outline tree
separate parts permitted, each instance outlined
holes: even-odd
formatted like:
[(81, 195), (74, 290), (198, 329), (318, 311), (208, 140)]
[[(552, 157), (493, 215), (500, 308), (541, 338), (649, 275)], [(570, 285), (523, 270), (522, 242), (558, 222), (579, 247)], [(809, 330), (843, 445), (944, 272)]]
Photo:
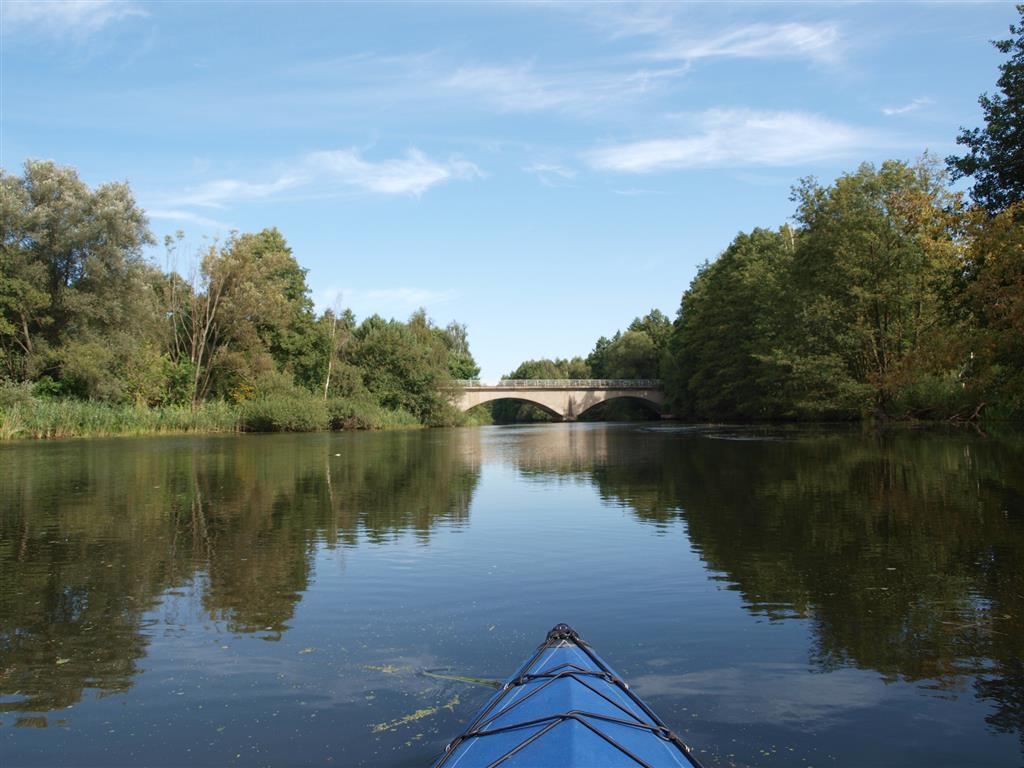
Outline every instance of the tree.
[(1010, 26), (1011, 38), (992, 42), (994, 46), (1009, 58), (999, 66), (1000, 76), (997, 81), (999, 91), (996, 95), (982, 94), (978, 99), (986, 120), (984, 128), (962, 128), (956, 142), (968, 148), (968, 153), (962, 156), (950, 156), (947, 160), (954, 178), (973, 177), (972, 195), (975, 201), (984, 207), (990, 214), (994, 214), (1024, 199), (1024, 80), (1024, 5), (1017, 5), (1017, 10), (1021, 17), (1019, 24)]
[(983, 396), (1000, 404), (1007, 416), (1024, 414), (1024, 228), (1019, 224), (1024, 215), (1024, 202), (1018, 202), (993, 217), (975, 210), (969, 221), (970, 243), (962, 270), (967, 277), (964, 301), (972, 321), (969, 325), (972, 380)]
[(617, 332), (613, 340), (603, 336), (599, 337), (593, 349), (586, 359), (586, 363), (594, 378), (609, 378), (606, 368), (606, 364), (607, 352), (613, 341), (619, 338), (621, 334)]
[(770, 360), (785, 321), (786, 292), (792, 260), (792, 239), (788, 226), (776, 231), (761, 229), (739, 234), (717, 260), (703, 266), (682, 299), (679, 316), (671, 332), (666, 355), (665, 386), (674, 413), (699, 418), (769, 418), (782, 415), (785, 407), (778, 399), (778, 369)]
[(385, 408), (406, 410), (428, 424), (446, 423), (452, 416), (452, 408), (446, 395), (452, 385), (449, 369), (449, 351), (437, 334), (425, 312), (420, 310), (411, 317), (408, 323), (383, 319), (375, 315), (366, 319), (356, 331), (349, 360), (361, 370), (365, 387)]
[(627, 331), (643, 332), (649, 337), (657, 350), (661, 351), (666, 348), (672, 329), (672, 321), (656, 307), (650, 311), (646, 316), (635, 318), (628, 327)]
[(452, 378), (458, 380), (469, 380), (476, 379), (480, 373), (480, 369), (470, 351), (468, 340), (468, 331), (466, 325), (453, 321), (443, 329), (433, 329), (449, 352), (448, 361), (449, 372)]
[(865, 163), (855, 173), (843, 175), (829, 188), (807, 178), (793, 190), (798, 207), (795, 217), (800, 226), (787, 293), (794, 309), (788, 335), (774, 360), (790, 368), (790, 381), (799, 408), (809, 414), (854, 416), (870, 410), (889, 411), (899, 395), (924, 374), (948, 370), (958, 363), (950, 359), (927, 360), (926, 352), (942, 344), (942, 294), (959, 261), (959, 246), (955, 236), (960, 214), (959, 200), (946, 187), (945, 172), (927, 155), (915, 164), (888, 160), (878, 168)]
[[(192, 380), (191, 399), (194, 406), (212, 393), (244, 400), (261, 376), (277, 371), (284, 372), (311, 390), (321, 388), (327, 360), (305, 281), (305, 271), (298, 265), (279, 230), (271, 229), (252, 234), (233, 234), (223, 245), (210, 244), (199, 263), (191, 266), (188, 279), (182, 280), (171, 267), (167, 282), (172, 361), (189, 369)], [(178, 243), (168, 240), (169, 259)]]
[(590, 372), (585, 360), (578, 356), (570, 359), (557, 358), (553, 359), (543, 358), (535, 360), (524, 361), (514, 371), (503, 378), (520, 380), (529, 379), (581, 379), (590, 377)]
[(78, 176), (76, 170), (47, 161), (27, 161), (21, 178), (0, 171), (0, 213), (2, 217), (2, 261), (0, 265), (0, 347), (7, 376), (35, 379), (48, 375), (64, 393), (115, 400), (129, 396), (123, 385), (129, 369), (145, 347), (157, 343), (158, 315), (156, 270), (143, 258), (143, 246), (153, 242), (144, 213), (136, 204), (127, 183), (108, 183), (91, 190)]
[(649, 379), (658, 378), (659, 374), (660, 351), (648, 333), (640, 330), (629, 330), (607, 347), (604, 363), (605, 374), (608, 378), (621, 379)]
[(313, 304), (306, 281), (307, 270), (299, 265), (285, 239), (277, 228), (269, 228), (255, 234), (241, 236), (235, 246), (251, 261), (255, 291), (252, 297), (260, 302), (254, 319), (257, 335), (279, 370), (291, 374), (296, 382), (312, 390), (317, 389), (322, 378), (324, 352), (315, 323)]
[(661, 359), (667, 349), (672, 327), (671, 321), (659, 309), (653, 309), (646, 316), (634, 318), (625, 332), (617, 331), (611, 339), (601, 336), (586, 359), (591, 376), (598, 378), (641, 378), (658, 379), (661, 373)]

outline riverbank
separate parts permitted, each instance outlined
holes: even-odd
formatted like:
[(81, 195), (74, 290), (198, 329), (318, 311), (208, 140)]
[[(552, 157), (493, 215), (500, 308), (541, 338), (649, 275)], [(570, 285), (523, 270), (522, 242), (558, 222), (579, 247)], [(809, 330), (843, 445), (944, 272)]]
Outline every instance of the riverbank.
[(375, 403), (336, 399), (327, 401), (311, 398), (303, 402), (264, 398), (239, 404), (207, 402), (194, 409), (187, 405), (172, 405), (156, 407), (141, 405), (116, 405), (69, 399), (55, 400), (25, 396), (14, 403), (0, 404), (0, 440), (156, 435), (161, 434), (204, 434), (254, 432), (304, 432), (351, 429), (367, 430), (420, 428), (424, 425), (414, 416), (405, 411), (382, 408)]
[[(219, 401), (206, 402), (194, 409), (187, 405), (148, 406), (144, 405), (118, 405), (72, 399), (49, 399), (27, 394), (24, 390), (13, 398), (10, 387), (0, 399), (0, 441), (89, 437), (134, 436), (169, 434), (210, 434), (415, 429), (436, 425), (425, 424), (407, 411), (384, 408), (372, 400), (339, 398), (324, 400), (311, 394), (307, 397), (281, 396), (260, 397), (235, 404)], [(977, 412), (968, 419), (926, 419), (878, 417), (836, 423), (931, 425), (973, 425), (977, 427), (1016, 422), (994, 413), (981, 416)], [(476, 408), (467, 413), (455, 414), (442, 426), (482, 426), (496, 423), (488, 409)], [(801, 422), (747, 422), (749, 426), (796, 425)]]

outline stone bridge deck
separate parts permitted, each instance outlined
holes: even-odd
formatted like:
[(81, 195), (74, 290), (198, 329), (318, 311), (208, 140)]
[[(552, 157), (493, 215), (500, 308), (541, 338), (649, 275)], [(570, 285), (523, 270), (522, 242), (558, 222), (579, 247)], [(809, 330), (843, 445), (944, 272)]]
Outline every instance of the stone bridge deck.
[(625, 397), (640, 400), (659, 413), (663, 411), (665, 399), (662, 381), (653, 379), (566, 379), (516, 380), (506, 379), (492, 385), (482, 383), (478, 380), (464, 380), (455, 382), (459, 389), (454, 398), (455, 405), (464, 411), (485, 403), (502, 399), (513, 399), (532, 403), (561, 420), (572, 421), (594, 406), (613, 399)]

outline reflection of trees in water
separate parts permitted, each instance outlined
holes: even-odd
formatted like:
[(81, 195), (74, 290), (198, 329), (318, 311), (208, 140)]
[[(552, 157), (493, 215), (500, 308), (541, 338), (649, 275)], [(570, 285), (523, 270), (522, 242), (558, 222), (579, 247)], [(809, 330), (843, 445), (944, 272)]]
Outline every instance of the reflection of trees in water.
[(128, 689), (146, 648), (145, 614), (172, 587), (201, 579), (204, 610), (236, 632), (263, 632), (271, 640), (285, 630), (309, 581), (315, 548), (388, 542), (407, 532), (426, 540), (437, 524), (465, 522), (482, 461), (509, 461), (526, 474), (594, 483), (603, 499), (631, 507), (638, 519), (663, 527), (681, 519), (706, 564), (738, 589), (750, 611), (773, 618), (808, 617), (816, 639), (811, 658), (823, 670), (848, 665), (878, 670), (882, 675), (954, 690), (971, 680), (977, 695), (993, 704), (992, 727), (1024, 733), (1024, 441), (956, 433), (712, 432), (562, 427), (330, 436), (279, 436), (200, 440), (106, 441), (6, 447), (0, 456), (0, 690), (0, 710), (43, 712), (73, 704), (88, 687), (108, 693)]
[(526, 476), (574, 478), (593, 482), (603, 500), (630, 507), (638, 519), (666, 529), (677, 519), (686, 523), (690, 543), (709, 567), (742, 594), (748, 611), (777, 620), (798, 616), (810, 620), (815, 641), (811, 659), (821, 670), (852, 666), (875, 670), (885, 676), (956, 691), (972, 680), (977, 695), (994, 705), (988, 721), (995, 729), (1024, 735), (1024, 490), (1024, 439), (1019, 433), (986, 438), (972, 433), (900, 430), (886, 432), (757, 428), (673, 428), (523, 432), (515, 449), (503, 454)]
[(797, 435), (765, 432), (756, 440), (744, 432), (721, 432), (650, 440), (640, 452), (630, 451), (629, 440), (609, 440), (606, 463), (596, 464), (591, 473), (603, 497), (618, 499), (632, 507), (640, 519), (660, 523), (679, 518), (685, 520), (690, 540), (710, 569), (721, 572), (743, 594), (748, 610), (777, 619), (797, 615), (811, 619), (816, 642), (812, 660), (825, 670), (847, 665), (873, 669), (890, 679), (903, 679), (953, 690), (972, 677), (977, 695), (995, 705), (988, 722), (998, 730), (1024, 732), (1024, 445), (1019, 438), (982, 438), (962, 433), (943, 434), (910, 432)]
[(236, 632), (268, 631), (268, 640), (281, 635), (309, 581), (314, 551), (321, 541), (328, 546), (389, 541), (408, 531), (424, 539), (438, 522), (465, 522), (479, 474), (477, 464), (460, 455), (458, 444), (433, 439), (425, 432), (378, 435), (294, 436), (200, 440), (123, 441), (14, 447), (4, 451), (0, 481), (0, 693), (10, 700), (0, 703), (0, 711), (48, 711), (78, 702), (87, 687), (110, 693), (128, 689), (147, 644), (143, 617), (167, 590), (202, 576), (204, 610)]

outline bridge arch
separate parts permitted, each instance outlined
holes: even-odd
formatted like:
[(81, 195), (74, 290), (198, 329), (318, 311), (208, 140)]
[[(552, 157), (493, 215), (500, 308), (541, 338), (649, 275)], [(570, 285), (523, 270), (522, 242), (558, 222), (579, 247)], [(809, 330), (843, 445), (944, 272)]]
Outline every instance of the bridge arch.
[(538, 398), (530, 397), (528, 393), (524, 393), (508, 392), (509, 393), (497, 393), (493, 396), (489, 397), (482, 397), (479, 402), (466, 408), (460, 408), (464, 412), (488, 403), (507, 401), (521, 403), (526, 403), (536, 406), (546, 413), (559, 420), (564, 418), (563, 414), (547, 403)]
[(581, 418), (595, 408), (610, 403), (620, 401), (625, 401), (640, 404), (653, 414), (661, 415), (663, 411), (664, 399), (657, 400), (646, 397), (630, 394), (614, 394), (603, 399), (588, 405), (585, 409), (577, 414), (575, 418)]
[(453, 395), (453, 402), (460, 410), (465, 411), (486, 403), (504, 399), (520, 400), (533, 404), (563, 420), (572, 421), (595, 406), (619, 398), (629, 398), (642, 401), (658, 412), (663, 409), (665, 398), (661, 382), (657, 380), (504, 380), (496, 385), (485, 385), (477, 381), (456, 382), (461, 387)]

